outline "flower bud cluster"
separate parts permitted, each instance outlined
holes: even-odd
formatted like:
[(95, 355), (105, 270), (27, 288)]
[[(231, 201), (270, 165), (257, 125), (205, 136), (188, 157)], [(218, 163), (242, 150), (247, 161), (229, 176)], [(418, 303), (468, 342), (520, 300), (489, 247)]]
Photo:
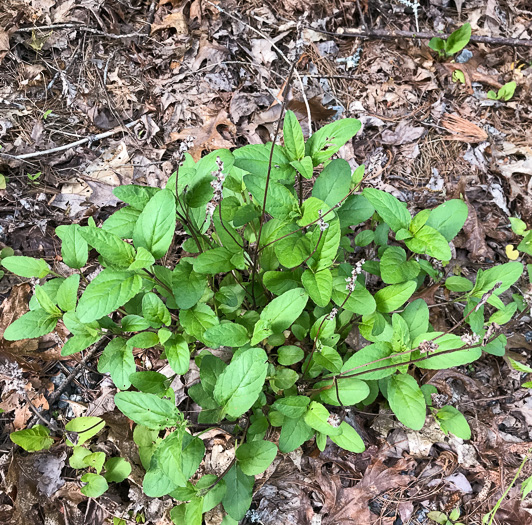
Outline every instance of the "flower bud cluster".
[(471, 346), (477, 344), (480, 340), (479, 335), (475, 334), (466, 333), (461, 336), (461, 341), (467, 345), (467, 346)]
[(362, 267), (365, 262), (365, 259), (360, 259), (362, 260), (358, 261), (352, 271), (351, 277), (345, 279), (346, 283), (346, 290), (351, 293), (354, 291), (356, 284), (356, 280), (357, 276), (361, 274), (362, 270)]
[(420, 352), (424, 353), (428, 353), (435, 352), (439, 347), (440, 346), (436, 343), (437, 342), (424, 340), (419, 344), (419, 348)]
[(319, 216), (318, 223), (319, 227), (322, 232), (328, 229), (329, 225), (329, 223), (326, 223), (322, 217), (323, 213), (321, 209), (319, 211), (318, 209)]
[(212, 217), (218, 203), (222, 200), (223, 185), (226, 176), (223, 172), (224, 164), (220, 157), (216, 157), (216, 162), (218, 169), (212, 172), (212, 175), (216, 178), (211, 182), (214, 192), (213, 197), (207, 205), (206, 210), (208, 214)]

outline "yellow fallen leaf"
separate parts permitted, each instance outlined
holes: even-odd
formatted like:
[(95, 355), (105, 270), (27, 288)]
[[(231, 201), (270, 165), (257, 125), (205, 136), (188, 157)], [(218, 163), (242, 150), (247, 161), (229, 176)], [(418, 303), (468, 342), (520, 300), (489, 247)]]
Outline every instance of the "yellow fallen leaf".
[(506, 246), (506, 254), (509, 259), (513, 261), (514, 260), (516, 260), (519, 256), (519, 252), (516, 250), (515, 250), (513, 245), (510, 244)]

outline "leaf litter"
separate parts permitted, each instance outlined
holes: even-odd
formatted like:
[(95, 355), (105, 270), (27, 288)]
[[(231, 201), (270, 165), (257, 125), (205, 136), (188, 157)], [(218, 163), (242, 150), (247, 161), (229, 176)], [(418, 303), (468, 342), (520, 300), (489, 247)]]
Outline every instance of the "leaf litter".
[[(346, 2), (337, 11), (331, 3), (289, 1), (274, 6), (240, 2), (214, 2), (235, 17), (230, 18), (209, 2), (172, 1), (138, 5), (91, 1), (77, 4), (69, 0), (6, 0), (0, 20), (0, 171), (8, 183), (0, 192), (0, 242), (22, 254), (58, 261), (61, 257), (52, 233), (56, 226), (90, 218), (101, 223), (117, 205), (111, 188), (128, 182), (162, 187), (187, 151), (196, 159), (215, 149), (270, 141), (289, 68), (280, 52), (291, 60), (303, 52), (298, 68), (305, 91), (295, 82), (287, 102), (308, 133), (307, 100), (313, 125), (342, 116), (360, 118), (364, 131), (338, 153), (354, 167), (366, 162), (369, 182), (411, 204), (413, 210), (436, 206), (449, 196), (465, 198), (471, 215), (455, 244), (462, 273), (474, 272), (495, 259), (506, 261), (505, 245), (516, 240), (509, 227), (509, 217), (518, 215), (530, 226), (532, 222), (531, 107), (532, 70), (527, 49), (473, 44), (465, 62), (439, 64), (424, 45), (407, 39), (386, 41), (341, 38), (339, 31), (364, 24), (372, 28), (415, 30), (417, 21), (424, 30), (442, 31), (458, 23), (452, 4), (432, 1), (415, 16), (408, 2)], [(519, 387), (520, 378), (491, 356), (476, 364), (426, 378), (477, 422), (470, 444), (427, 428), (418, 433), (407, 432), (374, 404), (356, 415), (368, 449), (362, 454), (346, 453), (330, 442), (323, 454), (308, 445), (293, 455), (280, 457), (259, 485), (247, 523), (428, 523), (429, 510), (446, 511), (460, 505), (462, 519), (479, 520), (500, 498), (531, 442), (531, 397)], [(52, 523), (100, 523), (111, 516), (143, 511), (148, 523), (171, 523), (164, 515), (169, 501), (144, 497), (134, 472), (121, 491), (95, 505), (79, 492), (79, 483), (71, 482), (62, 452), (52, 451), (26, 456), (12, 448), (0, 457), (5, 481), (0, 502), (0, 517), (10, 523)], [(27, 426), (34, 408), (53, 409), (64, 418), (74, 404), (78, 415), (102, 415), (112, 412), (114, 387), (87, 364), (59, 405), (48, 407), (47, 399), (77, 363), (59, 356), (68, 334), (62, 326), (41, 341), (0, 342), (0, 354), (7, 367), (1, 374), (4, 448), (9, 447), (8, 432)], [(461, 21), (469, 20), (476, 34), (531, 39), (530, 15), (523, 0), (476, 2), (455, 4)], [(32, 282), (20, 284), (4, 277), (0, 290), (2, 306), (1, 330), (25, 309)], [(140, 469), (127, 422), (108, 416), (108, 428), (94, 446), (112, 447)], [(230, 460), (234, 442), (223, 428), (203, 437), (208, 450), (204, 472), (221, 472)], [(511, 490), (496, 516), (502, 523), (531, 523), (530, 502), (520, 502), (517, 490)], [(516, 96), (506, 104), (485, 99), (486, 90), (499, 88), (510, 79), (517, 82)], [(531, 319), (521, 326), (512, 349), (530, 359)], [(151, 351), (136, 353), (138, 368), (161, 370), (164, 363)], [(188, 383), (184, 377), (177, 403), (189, 410)], [(454, 311), (434, 309), (433, 324), (444, 324)], [(222, 515), (214, 508), (205, 522), (220, 524)], [(463, 72), (465, 85), (451, 79), (456, 70)], [(443, 297), (444, 291), (429, 286), (425, 293)]]

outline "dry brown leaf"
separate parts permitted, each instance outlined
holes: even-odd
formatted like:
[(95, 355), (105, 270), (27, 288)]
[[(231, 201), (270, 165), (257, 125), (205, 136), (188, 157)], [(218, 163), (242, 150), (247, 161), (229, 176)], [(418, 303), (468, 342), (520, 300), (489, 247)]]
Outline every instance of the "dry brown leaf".
[(324, 496), (322, 513), (324, 525), (359, 524), (369, 524), (375, 522), (376, 516), (371, 513), (368, 504), (370, 500), (387, 491), (407, 486), (413, 480), (412, 476), (400, 474), (401, 472), (410, 470), (415, 463), (414, 459), (401, 459), (392, 467), (387, 467), (379, 458), (374, 458), (364, 475), (363, 479), (353, 487), (343, 487), (339, 475), (324, 475), (321, 468), (316, 469), (316, 476), (319, 489), (316, 490)]
[(458, 140), (464, 142), (473, 143), (484, 142), (488, 137), (487, 133), (478, 126), (463, 118), (453, 114), (444, 114), (441, 121), (441, 125), (446, 129), (451, 132), (451, 136), (444, 137), (451, 140)]
[(0, 63), (1, 63), (4, 57), (5, 57), (9, 50), (9, 37), (8, 33), (2, 30), (0, 30)]
[(230, 134), (236, 133), (236, 128), (233, 123), (229, 120), (227, 112), (224, 110), (217, 112), (206, 113), (202, 116), (204, 120), (203, 126), (188, 128), (178, 133), (174, 132), (170, 133), (170, 141), (174, 141), (188, 139), (193, 139), (193, 145), (188, 151), (196, 162), (200, 159), (204, 151), (210, 152), (219, 149), (224, 149), (236, 146), (232, 141), (226, 139), (220, 134), (219, 127), (225, 127)]
[(493, 257), (493, 251), (486, 243), (484, 227), (478, 217), (475, 207), (466, 200), (469, 212), (468, 216), (463, 228), (466, 237), (465, 248), (470, 252), (469, 257), (473, 260), (482, 260)]
[(185, 15), (180, 11), (176, 12), (172, 12), (165, 17), (159, 24), (155, 23), (151, 27), (151, 34), (164, 29), (175, 29), (178, 35), (188, 35), (188, 26)]

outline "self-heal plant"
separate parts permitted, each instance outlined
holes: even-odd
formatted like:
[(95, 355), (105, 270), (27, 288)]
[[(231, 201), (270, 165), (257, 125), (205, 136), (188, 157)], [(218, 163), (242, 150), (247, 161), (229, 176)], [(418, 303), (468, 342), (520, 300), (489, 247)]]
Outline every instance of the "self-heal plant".
[[(278, 452), (289, 453), (310, 441), (323, 451), (329, 439), (344, 450), (362, 453), (365, 443), (343, 416), (348, 405), (361, 408), (384, 400), (401, 423), (419, 431), (430, 416), (446, 431), (468, 440), (471, 432), (465, 416), (452, 406), (433, 406), (435, 387), (417, 382), (424, 370), (449, 368), (475, 362), (484, 352), (502, 357), (507, 342), (502, 327), (529, 308), (521, 294), (507, 292), (521, 276), (523, 265), (516, 261), (478, 271), (474, 280), (450, 271), (451, 245), (467, 219), (468, 207), (458, 198), (412, 216), (405, 204), (386, 192), (363, 186), (364, 166), (352, 172), (346, 160), (332, 158), (362, 127), (357, 119), (339, 120), (320, 129), (305, 142), (300, 124), (293, 112), (287, 112), (282, 129), (285, 144), (248, 145), (231, 151), (219, 149), (196, 162), (185, 152), (183, 163), (163, 189), (133, 185), (117, 187), (114, 194), (126, 204), (99, 226), (90, 218), (87, 225), (58, 226), (63, 262), (75, 271), (68, 278), (54, 272), (44, 260), (12, 256), (1, 260), (6, 269), (24, 277), (41, 279), (29, 304), (30, 310), (5, 330), (6, 340), (39, 337), (53, 330), (60, 319), (72, 334), (61, 351), (66, 357), (98, 343), (105, 347), (97, 365), (100, 373), (109, 373), (119, 391), (115, 396), (116, 407), (136, 424), (133, 434), (144, 473), (143, 490), (150, 497), (169, 495), (178, 502), (170, 514), (175, 524), (201, 525), (202, 515), (220, 503), (232, 520), (241, 520), (251, 504), (254, 477), (270, 467)], [(188, 387), (188, 395), (202, 410), (196, 415), (178, 410), (170, 379), (155, 371), (137, 371), (134, 348), (157, 352), (178, 376), (187, 373), (192, 358), (199, 369), (199, 382)], [(204, 458), (205, 446), (194, 430), (222, 423), (233, 428), (235, 458), (222, 475), (195, 475)], [(413, 295), (435, 285), (445, 287), (450, 300), (459, 304), (464, 316), (445, 332), (431, 326), (428, 304)], [(101, 271), (90, 281), (86, 270), (89, 248), (98, 252)], [(171, 253), (177, 221), (186, 234), (181, 250)], [(356, 330), (361, 344), (351, 346), (349, 335)], [(304, 198), (304, 185), (312, 192)]]

